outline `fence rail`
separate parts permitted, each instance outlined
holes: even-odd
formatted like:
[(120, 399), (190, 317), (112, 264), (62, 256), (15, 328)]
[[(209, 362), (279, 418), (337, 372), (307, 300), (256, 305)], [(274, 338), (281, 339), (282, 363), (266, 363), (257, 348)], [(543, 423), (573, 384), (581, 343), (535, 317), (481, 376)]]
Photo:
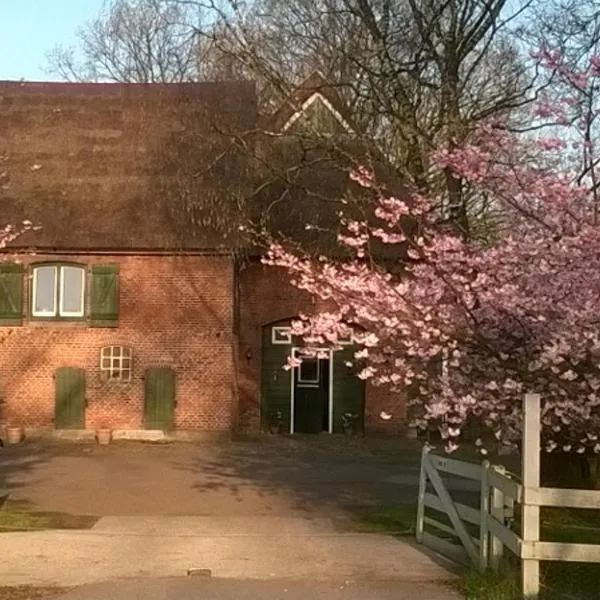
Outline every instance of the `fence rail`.
[(529, 488), (524, 490), (525, 499), (524, 503), (531, 505), (570, 508), (591, 509), (600, 509), (600, 492), (595, 490), (562, 489), (558, 488)]
[[(557, 543), (540, 541), (540, 507), (545, 506), (571, 508), (600, 509), (600, 491), (551, 488), (540, 487), (540, 397), (536, 394), (528, 394), (524, 400), (524, 422), (522, 464), (523, 480), (521, 484), (510, 477), (502, 466), (491, 465), (486, 461), (479, 465), (432, 454), (427, 447), (423, 449), (420, 475), (416, 532), (418, 541), (460, 563), (474, 565), (483, 570), (488, 568), (499, 569), (505, 547), (521, 561), (523, 596), (531, 600), (538, 598), (540, 589), (539, 561), (555, 561), (600, 563), (600, 544)], [(439, 473), (451, 474), (480, 482), (480, 510), (453, 500)], [(521, 535), (514, 532), (508, 524), (513, 520), (515, 503), (521, 504)], [(425, 515), (427, 508), (446, 514), (451, 526)], [(426, 525), (440, 533), (459, 539), (461, 545), (424, 530)], [(472, 536), (465, 523), (479, 527), (479, 539)], [(433, 493), (428, 490), (428, 483), (433, 489)]]

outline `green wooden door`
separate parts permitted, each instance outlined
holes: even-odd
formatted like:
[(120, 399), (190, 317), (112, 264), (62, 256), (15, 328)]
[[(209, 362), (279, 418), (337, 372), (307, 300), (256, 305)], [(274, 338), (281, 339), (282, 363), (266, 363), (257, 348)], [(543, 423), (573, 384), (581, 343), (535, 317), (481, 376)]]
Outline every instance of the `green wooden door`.
[(358, 431), (363, 431), (364, 425), (365, 399), (365, 382), (356, 376), (356, 367), (348, 367), (346, 363), (354, 361), (354, 353), (356, 349), (353, 345), (348, 347), (334, 353), (333, 374), (333, 433), (342, 433), (342, 417), (344, 413), (350, 413), (359, 416), (356, 423)]
[(289, 433), (290, 429), (291, 374), (289, 370), (283, 368), (291, 351), (292, 344), (274, 344), (272, 340), (272, 325), (263, 327), (262, 346), (261, 377), (261, 420), (263, 429), (268, 429), (279, 424), (283, 433)]
[(330, 363), (329, 358), (321, 359), (314, 357), (305, 357), (301, 366), (294, 369), (294, 433), (319, 433), (323, 431), (329, 431), (329, 393)]
[(85, 428), (85, 370), (71, 367), (63, 367), (56, 370), (55, 375), (55, 428), (60, 429), (81, 429)]
[(175, 372), (171, 369), (167, 367), (147, 369), (145, 376), (145, 394), (144, 417), (144, 425), (146, 429), (152, 429), (171, 430), (174, 426), (175, 394)]

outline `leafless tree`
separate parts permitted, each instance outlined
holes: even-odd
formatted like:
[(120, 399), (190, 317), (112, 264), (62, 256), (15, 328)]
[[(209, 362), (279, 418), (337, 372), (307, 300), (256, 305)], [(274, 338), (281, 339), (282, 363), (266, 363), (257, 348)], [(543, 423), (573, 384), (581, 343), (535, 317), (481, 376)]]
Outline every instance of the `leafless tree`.
[(112, 0), (97, 19), (79, 31), (80, 48), (56, 49), (50, 60), (55, 72), (70, 80), (179, 81), (202, 79), (251, 79), (257, 82), (261, 108), (265, 113), (281, 103), (304, 76), (317, 69), (329, 79), (350, 108), (359, 133), (382, 152), (403, 178), (440, 198), (441, 209), (464, 234), (469, 236), (482, 204), (450, 173), (433, 172), (428, 161), (430, 150), (462, 142), (483, 119), (515, 117), (531, 95), (532, 79), (521, 51), (512, 34), (512, 24), (523, 15), (533, 0), (523, 0), (511, 11), (508, 0), (256, 0), (244, 3), (237, 0)]
[(81, 27), (77, 34), (78, 43), (72, 47), (57, 46), (48, 53), (48, 71), (70, 81), (166, 82), (175, 82), (195, 80), (201, 77), (201, 63), (199, 54), (198, 37), (203, 27), (204, 12), (198, 7), (180, 4), (167, 0), (107, 0), (98, 17)]
[(362, 133), (377, 144), (402, 175), (420, 188), (436, 193), (444, 202), (444, 211), (465, 236), (470, 234), (469, 216), (473, 214), (470, 198), (463, 185), (451, 172), (432, 174), (428, 160), (430, 150), (460, 143), (485, 119), (514, 117), (531, 98), (533, 79), (525, 58), (512, 34), (512, 25), (529, 7), (532, 0), (523, 0), (512, 12), (506, 0), (261, 0), (246, 4), (231, 0), (221, 3), (210, 0), (178, 0), (186, 6), (193, 5), (213, 12), (215, 25), (209, 39), (213, 51), (229, 59), (231, 71), (258, 80), (264, 107), (283, 99), (303, 75), (317, 68), (334, 83), (350, 107)]
[[(521, 27), (520, 33), (531, 47), (560, 53), (560, 62), (567, 72), (587, 73), (590, 66), (590, 60), (600, 54), (600, 3), (596, 0), (556, 0), (544, 2), (538, 0), (535, 6), (536, 18)], [(595, 222), (600, 221), (600, 158), (597, 147), (597, 141), (600, 135), (600, 84), (595, 77), (589, 79), (587, 85), (581, 87), (575, 79), (548, 70), (543, 73), (545, 77), (544, 88), (545, 100), (551, 103), (562, 102), (567, 98), (573, 99), (572, 107), (565, 116), (574, 126), (571, 130), (579, 132), (572, 139), (574, 150), (570, 152), (563, 152), (557, 159), (561, 160), (560, 167), (569, 172), (574, 172), (578, 182), (588, 184), (592, 191)]]

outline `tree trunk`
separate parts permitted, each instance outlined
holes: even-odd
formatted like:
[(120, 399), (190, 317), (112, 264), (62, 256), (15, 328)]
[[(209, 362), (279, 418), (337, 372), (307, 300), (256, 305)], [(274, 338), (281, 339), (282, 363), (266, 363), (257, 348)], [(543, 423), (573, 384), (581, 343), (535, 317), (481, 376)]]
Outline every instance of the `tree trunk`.
[(600, 489), (600, 457), (597, 455), (588, 455), (580, 458), (582, 478), (587, 488), (596, 490)]
[[(446, 48), (446, 61), (441, 88), (443, 117), (446, 124), (446, 141), (448, 150), (451, 151), (462, 142), (464, 135), (461, 116), (459, 88), (460, 79), (458, 61), (456, 57), (456, 48), (451, 45)], [(449, 168), (445, 168), (445, 178), (448, 201), (448, 214), (454, 228), (459, 236), (466, 240), (469, 236), (469, 221), (463, 191), (463, 185), (461, 179)]]
[(600, 489), (600, 461), (598, 456), (586, 455), (583, 456), (563, 453), (551, 454), (543, 452), (541, 458), (541, 485), (549, 487), (559, 487), (593, 489)]

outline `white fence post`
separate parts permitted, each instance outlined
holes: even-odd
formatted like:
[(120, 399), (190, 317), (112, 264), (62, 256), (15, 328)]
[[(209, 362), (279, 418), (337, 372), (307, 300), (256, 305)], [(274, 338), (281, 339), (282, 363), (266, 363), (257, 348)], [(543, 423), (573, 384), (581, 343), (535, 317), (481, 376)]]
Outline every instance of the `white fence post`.
[(488, 518), (489, 506), (489, 496), (490, 496), (488, 480), (488, 473), (490, 468), (490, 464), (487, 460), (482, 462), (481, 475), (480, 502), (480, 511), (481, 519), (480, 526), (479, 567), (480, 571), (485, 571), (488, 566), (489, 540)]
[(419, 482), (417, 514), (416, 531), (416, 536), (417, 542), (422, 543), (423, 539), (424, 525), (425, 498), (427, 479), (425, 463), (429, 456), (430, 448), (427, 444), (423, 446), (421, 461)]
[[(531, 542), (538, 542), (540, 533), (540, 506), (527, 504), (532, 491), (536, 493), (540, 485), (540, 439), (541, 407), (540, 394), (526, 394), (523, 405), (524, 421), (522, 443), (522, 470), (523, 492), (522, 517), (522, 537), (524, 545)], [(539, 560), (527, 558), (522, 560), (522, 595), (529, 600), (538, 599), (540, 586), (539, 575)]]
[[(493, 488), (491, 502), (491, 516), (504, 525), (505, 522), (505, 495), (503, 491), (497, 488)], [(497, 537), (492, 534), (490, 545), (490, 555), (489, 559), (491, 568), (495, 571), (498, 571), (502, 562), (504, 543)], [(492, 468), (501, 475), (505, 475), (506, 471), (504, 466), (495, 465)]]

